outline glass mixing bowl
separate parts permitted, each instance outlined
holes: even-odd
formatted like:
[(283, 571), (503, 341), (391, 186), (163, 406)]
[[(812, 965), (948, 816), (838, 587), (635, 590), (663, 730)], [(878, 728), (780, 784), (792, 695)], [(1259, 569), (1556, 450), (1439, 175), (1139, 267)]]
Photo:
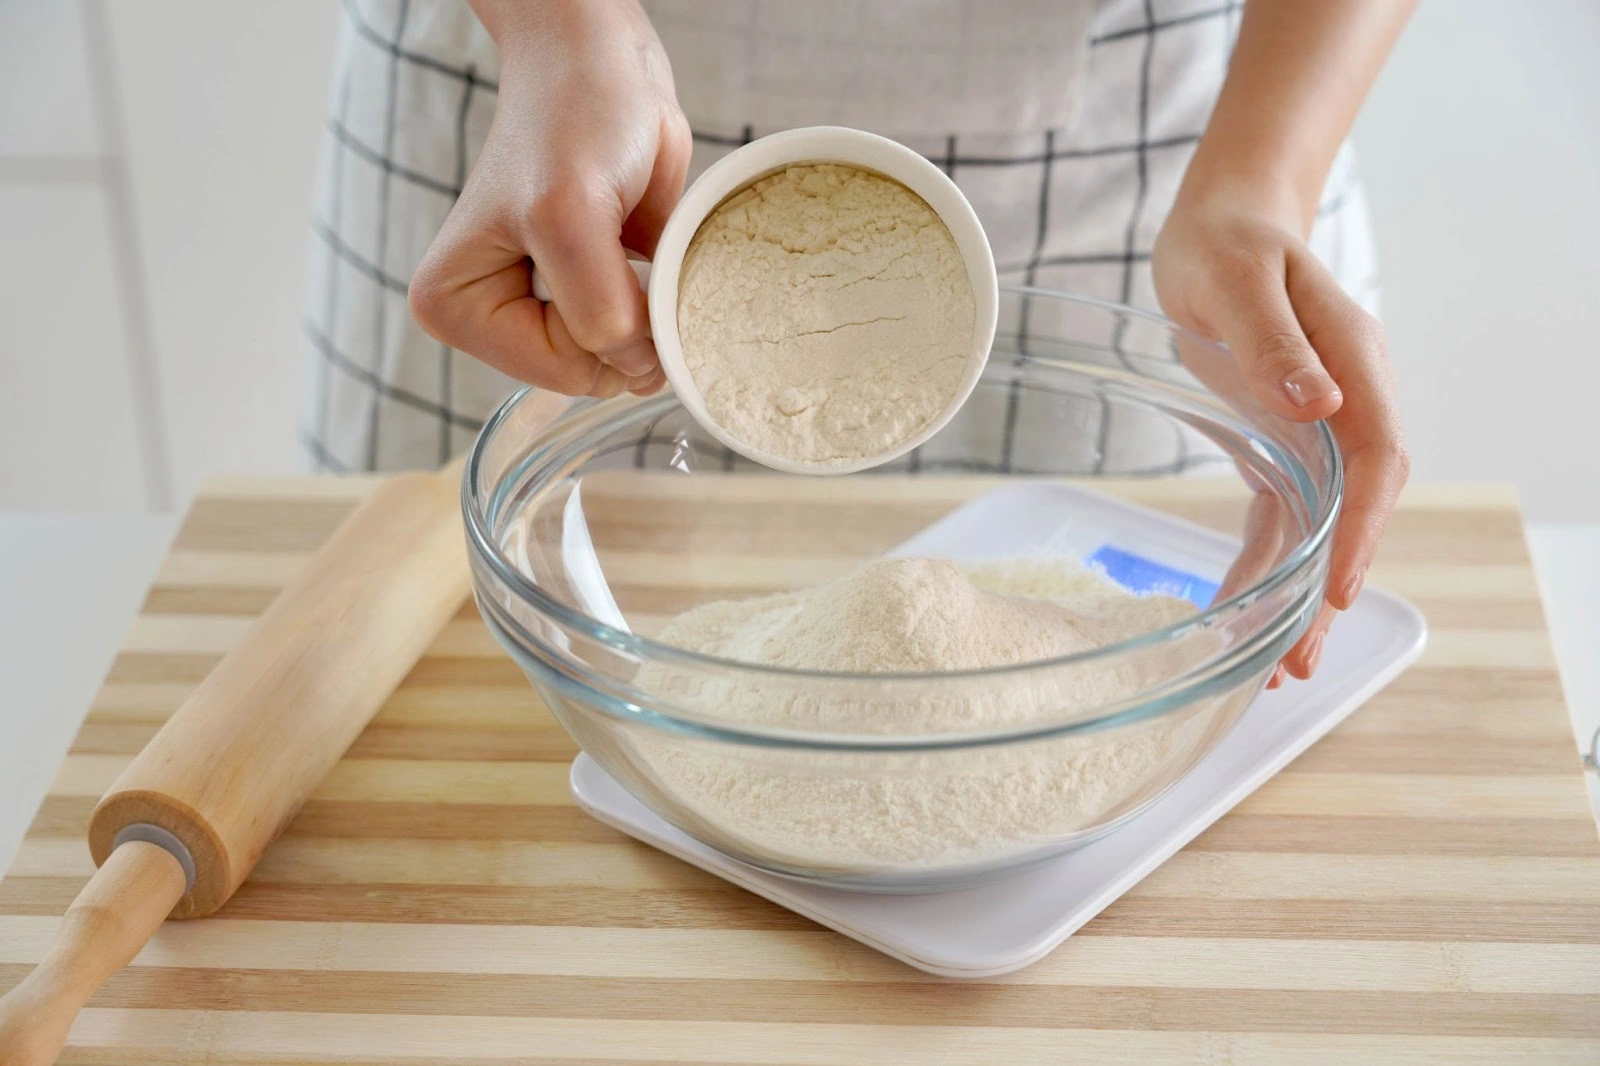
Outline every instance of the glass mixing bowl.
[[(1049, 857), (1109, 832), (1169, 790), (1225, 734), (1314, 616), (1323, 596), (1332, 527), (1341, 501), (1342, 467), (1326, 426), (1281, 421), (1253, 401), (1226, 350), (1143, 312), (1050, 292), (1014, 288), (1003, 291), (1001, 327), (982, 382), (955, 420), (916, 452), (886, 468), (837, 477), (778, 474), (736, 457), (702, 430), (671, 395), (570, 403), (526, 389), (509, 399), (486, 425), (467, 460), (463, 502), (477, 601), (485, 621), (578, 744), (638, 799), (677, 828), (746, 863), (793, 878), (864, 890), (917, 891), (962, 884)], [(993, 669), (919, 674), (832, 673), (781, 668), (703, 655), (652, 638), (673, 615), (700, 604), (818, 584), (888, 552), (966, 501), (998, 488), (1044, 484), (1122, 500), (1228, 534), (1213, 594), (1183, 621), (1078, 655)], [(790, 709), (828, 726), (796, 728)]]

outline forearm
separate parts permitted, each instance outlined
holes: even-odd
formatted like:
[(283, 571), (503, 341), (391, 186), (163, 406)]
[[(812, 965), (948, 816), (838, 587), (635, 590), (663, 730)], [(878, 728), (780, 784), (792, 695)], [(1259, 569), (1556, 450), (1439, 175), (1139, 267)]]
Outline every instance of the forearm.
[(467, 0), (468, 6), (496, 41), (529, 28), (539, 29), (553, 27), (588, 17), (604, 17), (620, 10), (638, 10), (634, 0), (537, 0), (531, 3), (526, 0)]
[(1184, 180), (1178, 203), (1223, 196), (1248, 198), (1303, 234), (1309, 232), (1329, 169), (1361, 105), (1411, 11), (1416, 0), (1248, 0), (1224, 89)]

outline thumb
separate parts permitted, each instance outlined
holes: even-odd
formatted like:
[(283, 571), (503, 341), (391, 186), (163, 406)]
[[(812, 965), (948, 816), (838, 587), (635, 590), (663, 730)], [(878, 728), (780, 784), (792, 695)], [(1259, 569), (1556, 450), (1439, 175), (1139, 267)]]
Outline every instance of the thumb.
[(630, 378), (651, 374), (657, 365), (653, 346), (648, 337), (648, 317), (645, 297), (629, 264), (620, 238), (621, 222), (619, 204), (605, 204), (602, 198), (580, 189), (543, 194), (529, 210), (527, 240), (529, 251), (574, 344)]
[(1254, 395), (1270, 412), (1294, 421), (1310, 421), (1326, 418), (1338, 410), (1344, 397), (1308, 340), (1296, 315), (1287, 292), (1285, 264), (1281, 261), (1275, 266), (1263, 263), (1233, 275), (1217, 289), (1213, 324), (1232, 352)]

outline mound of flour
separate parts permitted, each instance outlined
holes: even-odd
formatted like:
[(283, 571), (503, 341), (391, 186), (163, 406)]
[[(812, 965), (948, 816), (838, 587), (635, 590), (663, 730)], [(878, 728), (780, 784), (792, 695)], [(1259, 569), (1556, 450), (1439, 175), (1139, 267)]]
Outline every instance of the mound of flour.
[[(824, 753), (771, 748), (738, 748), (654, 732), (635, 732), (628, 738), (647, 787), (660, 790), (703, 836), (752, 857), (789, 866), (843, 870), (970, 861), (999, 851), (1030, 847), (1095, 824), (1144, 797), (1154, 770), (1192, 750), (1197, 716), (1189, 713), (1101, 733), (958, 751), (907, 753)], [(1093, 649), (1180, 621), (1195, 612), (1188, 602), (1164, 596), (1135, 596), (1071, 561), (1028, 558), (965, 566), (930, 558), (876, 561), (832, 583), (778, 595), (706, 604), (672, 619), (658, 639), (699, 652), (773, 666), (866, 674), (950, 672), (1031, 662)], [(836, 688), (818, 678), (740, 682), (654, 665), (640, 672), (638, 686), (706, 715), (738, 722), (839, 734), (906, 735), (1012, 727), (1096, 706), (1144, 687), (1163, 666), (1153, 660), (1138, 666), (1060, 666), (985, 678), (887, 679), (879, 692), (859, 680)]]

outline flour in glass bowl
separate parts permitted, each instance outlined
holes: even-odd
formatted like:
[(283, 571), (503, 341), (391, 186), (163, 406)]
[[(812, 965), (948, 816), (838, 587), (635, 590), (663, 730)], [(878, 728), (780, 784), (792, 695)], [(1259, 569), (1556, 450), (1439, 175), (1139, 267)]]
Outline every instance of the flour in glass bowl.
[[(692, 831), (739, 854), (796, 869), (853, 871), (965, 862), (1060, 839), (1151, 797), (1175, 763), (1193, 752), (1209, 716), (1191, 711), (1102, 732), (1008, 745), (907, 753), (824, 752), (731, 745), (646, 731), (630, 734), (633, 766)], [(1133, 594), (1068, 560), (1029, 558), (965, 565), (930, 559), (882, 559), (822, 586), (751, 599), (708, 603), (673, 618), (657, 639), (702, 653), (773, 666), (870, 674), (970, 670), (1053, 658), (1100, 647), (1181, 621), (1196, 611), (1186, 600)], [(1022, 672), (978, 682), (932, 678), (883, 698), (833, 695), (818, 682), (790, 687), (694, 676), (659, 663), (642, 669), (636, 683), (650, 693), (737, 723), (827, 733), (905, 736), (1014, 727), (1077, 708), (1087, 709), (1149, 686), (1162, 666), (1156, 656), (1142, 663)]]

